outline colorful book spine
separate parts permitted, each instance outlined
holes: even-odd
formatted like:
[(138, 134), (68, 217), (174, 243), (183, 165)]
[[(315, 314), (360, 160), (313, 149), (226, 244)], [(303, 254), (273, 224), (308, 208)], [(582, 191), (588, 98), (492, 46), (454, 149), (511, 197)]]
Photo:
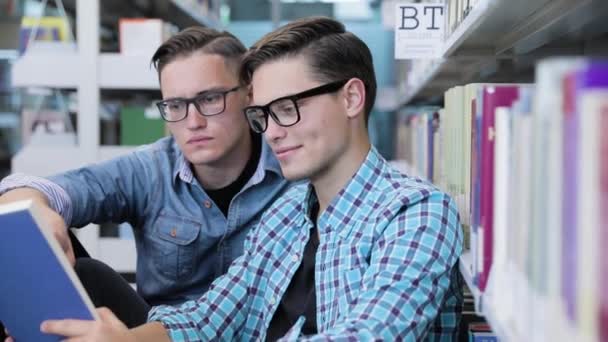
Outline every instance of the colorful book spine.
[(486, 286), (492, 262), (493, 228), (493, 212), (494, 156), (495, 116), (495, 111), (497, 107), (506, 106), (511, 106), (518, 96), (518, 86), (487, 86), (483, 88), (481, 134), (479, 139), (481, 144), (480, 207), (479, 220), (483, 238), (483, 247), (482, 252), (483, 258), (482, 269), (480, 274), (479, 285), (480, 290), (484, 291)]
[[(536, 258), (535, 270), (536, 280), (531, 284), (541, 296), (547, 299), (549, 305), (546, 315), (547, 319), (561, 316), (565, 310), (562, 298), (562, 265), (563, 253), (562, 242), (563, 154), (563, 99), (562, 82), (565, 76), (581, 68), (584, 62), (582, 58), (567, 58), (563, 57), (544, 60), (536, 66), (536, 73), (537, 93), (535, 97), (533, 114), (535, 119), (535, 130), (538, 134), (534, 143), (535, 155), (535, 163), (533, 205), (533, 225), (539, 232), (539, 243), (543, 246)], [(554, 331), (549, 331), (547, 338), (555, 340), (563, 337)]]
[[(605, 228), (608, 224), (608, 134), (604, 134), (608, 131), (608, 102), (601, 105), (600, 111), (599, 126), (602, 133), (600, 140), (600, 197), (599, 202), (602, 227), (599, 239), (603, 246), (608, 246), (608, 229)], [(599, 320), (600, 330), (600, 341), (608, 341), (608, 291), (605, 289), (608, 289), (608, 252), (605, 248), (601, 250), (600, 263), (600, 316)]]
[(576, 111), (576, 99), (575, 88), (576, 74), (574, 73), (566, 76), (563, 81), (563, 89), (564, 93), (563, 110), (564, 115), (563, 126), (563, 137), (562, 146), (563, 156), (562, 161), (563, 179), (562, 190), (563, 188), (562, 207), (562, 234), (563, 238), (562, 243), (563, 260), (562, 269), (562, 295), (565, 307), (567, 317), (570, 321), (574, 322), (576, 318), (576, 293), (577, 238), (576, 230), (577, 216), (577, 197), (578, 175), (577, 169), (578, 159), (577, 151), (578, 149), (578, 119)]
[(576, 110), (579, 116), (579, 141), (577, 154), (579, 158), (578, 169), (579, 181), (577, 190), (578, 194), (579, 211), (577, 217), (578, 252), (576, 277), (578, 283), (576, 300), (577, 308), (577, 321), (580, 332), (584, 340), (597, 341), (599, 328), (598, 321), (600, 306), (600, 270), (601, 244), (598, 237), (601, 233), (602, 225), (600, 219), (599, 205), (600, 201), (600, 138), (603, 133), (599, 128), (601, 110), (608, 105), (608, 62), (604, 63), (595, 62), (590, 64), (577, 74), (577, 94), (578, 98)]
[(479, 272), (483, 267), (483, 258), (481, 258), (482, 252), (480, 241), (483, 241), (479, 227), (479, 205), (480, 201), (479, 197), (480, 171), (480, 147), (481, 145), (479, 136), (481, 129), (481, 111), (478, 104), (477, 97), (470, 102), (472, 107), (471, 126), (471, 190), (471, 211), (470, 215), (471, 229), (471, 245), (473, 260), (473, 264), (474, 284), (479, 287)]

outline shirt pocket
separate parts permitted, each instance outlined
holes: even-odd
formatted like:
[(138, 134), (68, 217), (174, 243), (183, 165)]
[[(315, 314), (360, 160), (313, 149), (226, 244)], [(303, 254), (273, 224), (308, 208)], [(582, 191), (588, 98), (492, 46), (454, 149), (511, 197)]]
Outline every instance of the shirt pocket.
[(360, 293), (362, 286), (363, 273), (364, 269), (357, 267), (341, 273), (341, 294), (338, 296), (339, 300), (339, 305), (340, 317), (348, 314), (350, 310), (350, 306), (354, 304), (358, 297)]
[(153, 232), (154, 236), (153, 241), (153, 258), (158, 271), (165, 276), (171, 279), (178, 279), (190, 275), (193, 271), (196, 260), (196, 241), (199, 235), (201, 228), (201, 224), (193, 220), (188, 220), (181, 217), (164, 214), (161, 214), (155, 223)]

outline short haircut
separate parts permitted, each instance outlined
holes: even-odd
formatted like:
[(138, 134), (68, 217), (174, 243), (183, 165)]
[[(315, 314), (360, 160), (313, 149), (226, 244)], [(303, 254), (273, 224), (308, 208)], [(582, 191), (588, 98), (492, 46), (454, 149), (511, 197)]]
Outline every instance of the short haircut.
[(183, 30), (170, 38), (159, 47), (154, 54), (151, 61), (158, 73), (159, 77), (164, 67), (171, 62), (179, 58), (188, 57), (195, 53), (200, 52), (222, 56), (227, 64), (237, 72), (243, 56), (247, 50), (244, 46), (235, 36), (228, 32), (197, 26), (193, 26)]
[(250, 84), (253, 73), (263, 64), (283, 58), (294, 57), (300, 55), (305, 56), (313, 73), (313, 77), (320, 82), (330, 82), (353, 78), (358, 78), (364, 83), (366, 92), (365, 105), (365, 116), (367, 121), (375, 100), (376, 92), (376, 81), (371, 52), (365, 43), (351, 32), (346, 31), (342, 23), (327, 17), (309, 17), (294, 21), (264, 36), (252, 46), (245, 56), (241, 65), (240, 74), (241, 83)]

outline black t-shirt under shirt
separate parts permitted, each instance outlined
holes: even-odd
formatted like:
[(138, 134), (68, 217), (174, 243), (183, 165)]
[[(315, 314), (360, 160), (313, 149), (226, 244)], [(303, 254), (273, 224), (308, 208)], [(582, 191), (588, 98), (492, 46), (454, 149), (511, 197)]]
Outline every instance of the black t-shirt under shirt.
[[(284, 336), (302, 314), (306, 317), (306, 321), (302, 329), (304, 335), (317, 334), (316, 317), (316, 299), (314, 273), (315, 269), (315, 256), (319, 243), (318, 235), (316, 227), (316, 219), (319, 208), (317, 202), (311, 209), (310, 217), (315, 224), (310, 232), (310, 238), (305, 247), (302, 263), (296, 271), (274, 315), (267, 332), (267, 341), (275, 341)], [(212, 190), (205, 189), (205, 191), (226, 217), (231, 200), (242, 188), (253, 175), (257, 167), (261, 154), (261, 135), (253, 134), (252, 154), (242, 173), (234, 182), (223, 188)]]
[(208, 195), (218, 207), (226, 218), (228, 212), (230, 203), (233, 198), (243, 187), (254, 174), (260, 159), (261, 151), (261, 135), (252, 133), (252, 154), (240, 176), (235, 181), (223, 188), (212, 190), (205, 189), (205, 191)]
[(310, 237), (305, 247), (302, 262), (296, 271), (272, 319), (267, 331), (266, 341), (276, 341), (285, 335), (301, 315), (305, 316), (306, 320), (301, 332), (305, 335), (312, 335), (317, 333), (316, 315), (315, 271), (315, 257), (319, 242), (316, 226), (316, 219), (319, 208), (317, 202), (311, 209), (310, 217), (314, 224), (313, 228), (310, 231)]

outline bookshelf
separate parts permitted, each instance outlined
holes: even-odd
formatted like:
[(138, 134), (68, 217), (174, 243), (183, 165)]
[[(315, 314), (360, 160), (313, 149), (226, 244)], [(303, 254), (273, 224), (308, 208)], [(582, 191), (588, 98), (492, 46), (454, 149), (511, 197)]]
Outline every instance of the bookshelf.
[[(471, 129), (471, 118), (466, 113), (471, 104), (466, 87), (455, 88), (473, 83), (530, 83), (538, 80), (537, 62), (556, 56), (607, 57), (608, 53), (608, 0), (540, 0), (532, 1), (479, 0), (459, 2), (474, 4), (455, 26), (445, 25), (451, 28), (444, 42), (442, 58), (435, 60), (399, 61), (398, 85), (404, 117), (416, 116), (422, 124), (410, 119), (402, 121), (410, 126), (405, 134), (407, 144), (426, 140), (429, 133), (419, 134), (420, 129), (424, 130), (429, 112), (419, 105), (439, 104), (445, 93), (445, 109), (438, 112), (442, 126), (447, 121), (449, 125), (459, 121), (461, 114)], [(474, 298), (476, 313), (487, 319), (500, 341), (596, 341), (600, 331), (592, 316), (573, 316), (567, 311), (568, 300), (574, 300), (580, 311), (581, 299), (593, 302), (579, 289), (573, 299), (564, 299), (564, 277), (560, 278), (558, 287), (541, 281), (570, 271), (557, 262), (548, 261), (562, 241), (553, 237), (563, 232), (546, 230), (554, 220), (544, 216), (549, 212), (545, 204), (538, 200), (547, 194), (542, 191), (555, 184), (553, 180), (539, 179), (546, 172), (535, 172), (525, 184), (529, 185), (531, 195), (527, 214), (509, 221), (509, 228), (525, 233), (524, 248), (523, 264), (494, 264), (489, 272), (487, 286), (483, 292), (479, 289), (473, 265), (479, 263), (471, 251), (465, 251), (459, 262), (459, 269)], [(523, 113), (528, 119), (513, 119), (513, 139), (525, 138), (531, 151), (517, 162), (528, 162), (518, 167), (539, 170), (562, 153), (546, 146), (556, 142), (553, 132), (538, 134), (541, 128), (563, 123), (549, 114), (557, 115), (562, 113), (560, 98), (567, 88), (561, 86), (559, 78), (548, 80), (552, 72), (542, 74), (545, 83), (556, 83), (556, 105), (546, 105), (552, 93), (543, 88), (541, 101), (519, 98), (516, 104), (504, 106), (514, 118)], [(446, 146), (456, 143), (470, 149), (472, 141), (466, 139), (468, 133), (454, 134), (461, 126), (450, 126), (440, 139), (447, 140)], [(587, 243), (594, 239), (580, 217), (577, 225), (584, 228), (581, 233)], [(453, 157), (442, 155), (448, 169), (460, 168)], [(440, 176), (436, 183), (449, 193), (452, 179), (444, 183)], [(587, 270), (598, 265), (586, 265), (580, 257), (576, 271)], [(469, 215), (468, 200), (458, 203), (463, 215)], [(584, 285), (597, 284), (594, 277), (583, 278)], [(419, 146), (414, 146), (409, 153), (416, 159)], [(579, 253), (585, 253), (586, 245), (578, 241)], [(581, 311), (586, 315), (596, 309), (592, 305)], [(467, 178), (453, 170), (450, 177)], [(511, 194), (527, 187), (518, 185), (517, 189), (508, 189)], [(552, 234), (546, 242), (538, 237), (548, 233)], [(596, 144), (587, 134), (580, 139)], [(520, 154), (522, 150), (510, 149), (509, 153)], [(504, 250), (493, 257), (508, 255)], [(555, 201), (547, 196), (547, 206)], [(588, 176), (582, 182), (589, 188)], [(589, 166), (576, 166), (587, 171)], [(520, 95), (528, 92), (520, 87)], [(526, 206), (526, 202), (520, 201), (518, 206)], [(537, 249), (540, 240), (541, 247), (552, 250)], [(515, 202), (522, 198), (508, 197)], [(536, 162), (541, 154), (543, 162)], [(425, 166), (412, 165), (412, 169)], [(540, 182), (546, 188), (538, 188)], [(543, 219), (542, 225), (534, 226)], [(585, 218), (593, 216), (578, 214)], [(458, 198), (458, 191), (452, 196)]]
[[(102, 161), (133, 151), (134, 147), (110, 146), (100, 146), (100, 89), (111, 89), (141, 91), (159, 89), (156, 72), (150, 64), (150, 56), (132, 56), (101, 52), (99, 39), (102, 25), (117, 27), (119, 17), (158, 17), (181, 28), (192, 25), (217, 26), (219, 14), (209, 13), (202, 7), (194, 7), (193, 2), (174, 0), (125, 1), (119, 0), (64, 0), (66, 11), (75, 14), (77, 39), (74, 47), (67, 46), (60, 50), (27, 52), (15, 61), (12, 74), (13, 87), (37, 87), (75, 89), (78, 97), (77, 146), (26, 146), (12, 158), (13, 172), (21, 172), (41, 177)], [(79, 238), (89, 253), (107, 263), (120, 272), (134, 272), (136, 263), (134, 241), (111, 238), (100, 238), (97, 224), (77, 231)]]
[(459, 262), (459, 269), (462, 276), (473, 297), (475, 304), (475, 313), (480, 316), (483, 316), (483, 298), (482, 294), (476, 286), (474, 285), (472, 269), (471, 270), (472, 260), (471, 251), (465, 251), (461, 256)]
[[(429, 67), (428, 61), (421, 60), (401, 62), (406, 64), (410, 71), (407, 75), (399, 75), (399, 87), (403, 92), (401, 104), (406, 105), (416, 100), (423, 102), (429, 92), (445, 91), (452, 86), (491, 77), (497, 70), (499, 61), (512, 60), (516, 57), (537, 58), (544, 55), (551, 55), (557, 51), (567, 54), (578, 54), (587, 47), (581, 45), (584, 37), (603, 32), (605, 28), (603, 21), (608, 14), (608, 2), (604, 0), (478, 0), (466, 16), (446, 38), (443, 48), (443, 58), (433, 61)], [(564, 36), (569, 38), (561, 41)]]

